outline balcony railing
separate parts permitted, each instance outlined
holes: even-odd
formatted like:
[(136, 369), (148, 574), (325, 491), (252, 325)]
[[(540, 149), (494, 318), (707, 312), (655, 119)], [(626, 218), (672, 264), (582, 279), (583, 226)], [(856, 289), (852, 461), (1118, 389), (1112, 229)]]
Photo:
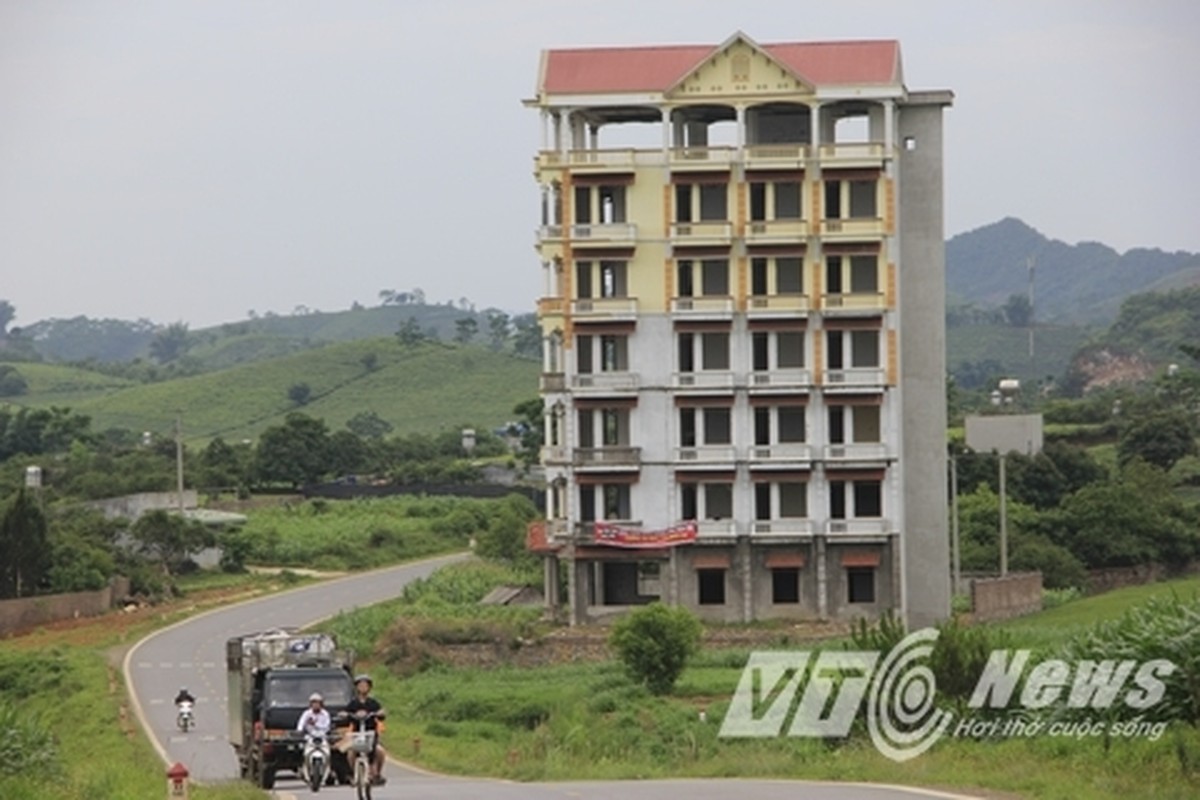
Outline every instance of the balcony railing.
[(681, 372), (673, 374), (673, 384), (676, 388), (691, 389), (702, 389), (733, 390), (735, 383), (735, 377), (733, 371), (701, 370), (703, 371)]
[(558, 539), (566, 537), (570, 534), (572, 528), (569, 522), (564, 519), (552, 519), (546, 521), (546, 533), (549, 539)]
[(568, 447), (561, 445), (546, 445), (541, 448), (540, 455), (540, 459), (543, 464), (563, 464), (567, 463), (568, 457)]
[(736, 536), (737, 532), (736, 525), (733, 520), (696, 520), (697, 538), (702, 540), (706, 539), (732, 537)]
[(773, 295), (751, 295), (747, 301), (747, 315), (753, 318), (788, 316), (794, 316), (807, 312), (810, 308), (810, 299), (808, 295), (802, 294), (777, 294)]
[(585, 169), (592, 168), (599, 170), (610, 169), (628, 169), (642, 165), (661, 165), (663, 161), (662, 149), (648, 150), (640, 150), (632, 148), (613, 148), (609, 149), (574, 150), (564, 153), (557, 151), (543, 151), (538, 155), (537, 164), (539, 168), (569, 167)]
[(823, 239), (827, 241), (873, 240), (882, 238), (886, 232), (883, 218), (873, 217), (851, 217), (836, 219), (823, 219), (821, 223), (820, 232)]
[(599, 223), (595, 224), (574, 224), (570, 226), (570, 236), (572, 240), (586, 240), (588, 244), (599, 244), (610, 243), (623, 245), (633, 243), (637, 236), (637, 225), (632, 223)]
[(675, 297), (671, 299), (671, 313), (678, 316), (692, 318), (725, 319), (730, 318), (734, 311), (734, 301), (732, 297), (726, 296), (691, 296), (687, 297)]
[(839, 535), (844, 536), (863, 535), (878, 536), (887, 534), (890, 526), (888, 520), (881, 518), (853, 518), (851, 519), (831, 519), (826, 521), (826, 533), (830, 535)]
[(545, 372), (540, 375), (539, 382), (539, 388), (541, 392), (561, 392), (566, 390), (566, 377), (564, 373), (560, 372)]
[(793, 463), (811, 461), (813, 449), (809, 444), (801, 442), (787, 442), (762, 445), (752, 445), (749, 450), (750, 459), (756, 461), (769, 461)]
[(573, 452), (575, 465), (581, 467), (598, 465), (609, 466), (636, 466), (640, 465), (641, 448), (633, 446), (605, 446), (599, 447), (576, 448)]
[(860, 313), (877, 313), (884, 310), (884, 295), (879, 292), (858, 292), (856, 293), (828, 294), (822, 300), (823, 309), (830, 313), (845, 316)]
[(821, 161), (822, 167), (881, 167), (885, 154), (885, 149), (883, 143), (877, 142), (844, 142), (838, 143), (821, 144), (818, 151)]
[(566, 305), (565, 299), (561, 297), (544, 297), (539, 299), (537, 308), (539, 316), (556, 315), (560, 315), (564, 312)]
[(767, 520), (756, 520), (752, 523), (751, 532), (752, 537), (785, 537), (812, 536), (814, 529), (813, 520), (806, 518), (782, 518)]
[(574, 300), (571, 304), (572, 315), (578, 318), (597, 319), (612, 319), (617, 320), (636, 319), (638, 308), (638, 298), (618, 297), (592, 298)]
[(803, 167), (809, 151), (809, 146), (805, 144), (766, 144), (762, 145), (749, 145), (744, 148), (744, 161), (747, 167), (798, 168)]
[(827, 371), (824, 381), (827, 388), (836, 389), (840, 387), (855, 388), (881, 386), (885, 385), (885, 370), (880, 367), (857, 367), (859, 368), (831, 369)]
[(636, 392), (638, 385), (638, 374), (624, 371), (613, 371), (611, 372), (596, 372), (572, 375), (571, 386), (576, 392), (583, 393), (593, 392), (597, 393), (612, 392)]
[(749, 387), (752, 391), (773, 390), (782, 390), (795, 391), (809, 388), (812, 384), (812, 377), (809, 370), (801, 368), (777, 368), (770, 370), (762, 370), (749, 373)]
[(733, 462), (736, 456), (736, 448), (732, 445), (701, 445), (701, 446), (676, 447), (676, 461), (691, 464), (727, 464)]
[(730, 244), (732, 240), (733, 224), (728, 221), (696, 221), (694, 222), (671, 222), (670, 227), (670, 237), (673, 243), (679, 245), (721, 245)]
[(802, 219), (783, 219), (781, 220), (764, 220), (750, 221), (746, 223), (745, 238), (747, 244), (789, 244), (803, 241), (808, 234), (808, 222)]
[(737, 160), (738, 152), (734, 147), (687, 147), (670, 149), (669, 154), (671, 167), (686, 167), (690, 169), (707, 166), (719, 169), (727, 169)]
[(825, 445), (823, 452), (824, 459), (828, 461), (879, 461), (886, 460), (888, 456), (887, 447), (884, 443), (873, 443), (860, 442), (856, 443), (833, 444)]
[(537, 236), (539, 243), (552, 243), (564, 241), (564, 227), (561, 225), (542, 225), (537, 232)]

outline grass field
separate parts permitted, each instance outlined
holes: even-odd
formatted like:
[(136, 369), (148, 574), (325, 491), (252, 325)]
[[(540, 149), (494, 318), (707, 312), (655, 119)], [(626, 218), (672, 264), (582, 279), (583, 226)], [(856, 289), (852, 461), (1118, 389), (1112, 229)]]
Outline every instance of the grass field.
[[(136, 431), (171, 432), (177, 412), (182, 416), (185, 441), (198, 446), (219, 435), (229, 441), (254, 438), (265, 428), (282, 423), (287, 413), (297, 410), (322, 419), (335, 431), (358, 412), (373, 411), (394, 426), (394, 433), (431, 432), (468, 425), (490, 429), (512, 419), (514, 405), (537, 395), (538, 363), (504, 354), (494, 354), (482, 348), (429, 343), (410, 348), (401, 347), (393, 337), (340, 343), (192, 377), (137, 386), (81, 370), (39, 365), (16, 365), (31, 384), (29, 393), (13, 399), (30, 406), (64, 405), (92, 417), (94, 431), (115, 427)], [(308, 404), (299, 407), (287, 396), (291, 385), (307, 382), (312, 394)], [(375, 370), (366, 369), (364, 358), (375, 357)]]
[[(1149, 798), (1179, 800), (1200, 796), (1200, 731), (1177, 725), (1156, 741), (1140, 738), (1101, 740), (1046, 737), (972, 740), (947, 736), (928, 752), (908, 762), (896, 763), (879, 754), (864, 734), (841, 740), (782, 738), (734, 740), (718, 738), (719, 725), (744, 665), (747, 652), (709, 650), (692, 662), (670, 697), (653, 697), (631, 682), (615, 663), (577, 663), (538, 668), (438, 668), (400, 679), (379, 668), (379, 694), (394, 713), (388, 736), (394, 755), (437, 770), (524, 780), (581, 779), (630, 779), (677, 776), (720, 777), (743, 776), (898, 783), (964, 791), (983, 790), (1030, 798)], [(1011, 635), (1014, 646), (1047, 647), (1098, 621), (1117, 617), (1130, 607), (1156, 595), (1200, 593), (1200, 578), (1118, 591), (1071, 602), (1056, 609), (997, 627)], [(364, 611), (363, 627), (379, 629), (381, 621)]]

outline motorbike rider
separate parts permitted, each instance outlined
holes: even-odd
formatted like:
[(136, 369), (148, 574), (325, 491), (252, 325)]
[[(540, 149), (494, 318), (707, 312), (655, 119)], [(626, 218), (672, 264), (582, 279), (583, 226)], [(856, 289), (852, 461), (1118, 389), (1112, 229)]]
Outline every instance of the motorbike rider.
[[(364, 729), (376, 731), (375, 748), (372, 759), (371, 781), (375, 785), (383, 785), (387, 780), (381, 775), (386, 756), (380, 741), (378, 721), (383, 720), (386, 715), (379, 701), (369, 695), (374, 685), (371, 677), (365, 673), (354, 677), (355, 695), (345, 707), (345, 714), (364, 719)], [(373, 716), (367, 717), (370, 712)]]
[(195, 704), (195, 697), (189, 693), (187, 687), (185, 686), (180, 688), (180, 689), (174, 700), (175, 705), (178, 706), (182, 703), (190, 703)]
[(300, 716), (296, 730), (309, 734), (321, 736), (327, 736), (331, 727), (331, 717), (323, 703), (323, 696), (319, 693), (314, 692), (309, 699), (309, 706)]

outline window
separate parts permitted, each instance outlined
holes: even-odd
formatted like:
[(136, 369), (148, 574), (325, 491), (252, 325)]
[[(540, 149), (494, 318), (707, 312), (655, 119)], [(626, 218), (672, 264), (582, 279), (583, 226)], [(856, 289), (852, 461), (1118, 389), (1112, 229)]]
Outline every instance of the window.
[(616, 185), (577, 185), (574, 189), (574, 210), (575, 224), (580, 225), (625, 223), (626, 219), (626, 190), (624, 186)]
[(780, 482), (778, 486), (779, 502), (779, 518), (804, 518), (808, 517), (807, 508), (807, 482)]
[(882, 485), (880, 481), (874, 480), (853, 482), (854, 496), (854, 515), (858, 518), (877, 518), (882, 516)]
[(628, 337), (615, 335), (603, 335), (599, 337), (601, 352), (601, 371), (608, 372), (623, 372), (628, 370)]
[(627, 446), (629, 442), (629, 413), (627, 409), (579, 409), (578, 414), (578, 446), (582, 448)]
[(697, 574), (699, 594), (698, 601), (700, 605), (725, 605), (725, 569), (698, 569)]
[(878, 293), (879, 289), (878, 278), (878, 258), (872, 254), (867, 256), (851, 256), (850, 261), (850, 293)]
[(772, 516), (771, 498), (772, 484), (765, 482), (759, 482), (754, 485), (755, 490), (754, 499), (754, 508), (755, 520), (763, 521), (770, 520)]
[(800, 443), (806, 441), (806, 409), (802, 406), (782, 406), (777, 409), (778, 427), (778, 441), (782, 443)]
[(849, 182), (849, 196), (850, 218), (877, 218), (877, 180), (855, 180)]
[(751, 295), (756, 296), (785, 295), (803, 295), (803, 263), (801, 257), (781, 256), (779, 257), (755, 257), (751, 259)]
[[(700, 445), (729, 445), (732, 441), (731, 409), (722, 407), (698, 408), (680, 408), (680, 445), (685, 448)], [(703, 434), (703, 440), (698, 439), (698, 434)]]
[(592, 281), (593, 265), (591, 261), (580, 261), (575, 263), (576, 283), (576, 297), (579, 299), (587, 299), (593, 297)]
[(776, 182), (752, 182), (749, 187), (750, 221), (790, 220), (800, 219), (802, 215), (802, 198), (801, 183), (797, 181), (780, 181)]
[(878, 330), (859, 330), (851, 331), (829, 330), (827, 334), (828, 349), (827, 360), (827, 367), (832, 370), (842, 370), (848, 360), (851, 367), (870, 368), (880, 366), (880, 338)]
[(704, 333), (697, 334), (686, 332), (678, 335), (679, 355), (679, 372), (695, 372), (698, 361), (701, 370), (726, 371), (730, 370), (729, 334), (724, 332)]
[(707, 259), (702, 261), (680, 260), (677, 264), (677, 297), (697, 297), (696, 288), (699, 285), (699, 296), (728, 297), (730, 292), (728, 259)]
[(624, 298), (628, 296), (627, 272), (627, 263), (619, 261), (601, 261), (600, 266), (600, 296), (606, 298)]
[(791, 219), (799, 219), (801, 215), (801, 184), (797, 182), (778, 182), (773, 184), (774, 194), (774, 215), (776, 220)]
[(685, 483), (680, 486), (681, 509), (681, 518), (685, 520), (719, 520), (730, 519), (733, 515), (732, 504), (733, 488), (731, 483)]
[(833, 405), (828, 408), (829, 438), (830, 444), (843, 444), (848, 442), (865, 443), (877, 443), (881, 441), (881, 410), (879, 406), (871, 405), (845, 406)]
[(873, 178), (852, 180), (826, 179), (824, 190), (824, 219), (869, 219), (878, 218), (878, 206), (877, 202), (878, 180)]
[(851, 567), (846, 570), (849, 603), (875, 603), (875, 569), (870, 567)]
[(630, 487), (626, 484), (603, 484), (601, 488), (604, 505), (604, 519), (627, 520), (631, 518), (630, 501)]
[(879, 406), (854, 406), (853, 411), (853, 436), (855, 442), (870, 443), (877, 443), (881, 441), (881, 410)]
[(777, 604), (798, 604), (800, 599), (799, 584), (799, 576), (800, 570), (796, 568), (777, 568), (772, 570), (772, 603)]
[(782, 368), (804, 368), (804, 333), (800, 331), (781, 331), (776, 334), (777, 352), (777, 367)]
[(675, 189), (675, 221), (682, 223), (698, 221), (728, 221), (728, 184), (724, 183), (715, 184), (676, 184)]

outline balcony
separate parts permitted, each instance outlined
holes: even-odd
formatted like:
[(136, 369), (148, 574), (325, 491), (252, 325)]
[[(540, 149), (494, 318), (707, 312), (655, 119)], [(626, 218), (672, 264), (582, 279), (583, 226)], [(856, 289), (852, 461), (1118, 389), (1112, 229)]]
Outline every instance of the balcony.
[[(799, 462), (808, 462), (812, 460), (813, 449), (809, 444), (801, 442), (785, 442), (779, 443), (751, 446), (749, 450), (750, 460), (757, 462), (777, 462), (791, 466)], [(769, 466), (771, 465), (759, 463), (754, 466)]]
[(611, 467), (615, 466), (640, 467), (640, 460), (641, 448), (632, 446), (605, 446), (601, 447), (584, 447), (576, 448), (573, 452), (573, 460), (576, 467), (583, 468), (595, 466)]
[(574, 224), (569, 227), (570, 238), (574, 241), (582, 241), (591, 246), (601, 246), (606, 244), (626, 246), (634, 244), (637, 237), (637, 225), (632, 223), (599, 223), (595, 224)]
[(732, 297), (726, 296), (693, 296), (689, 297), (675, 297), (671, 299), (670, 311), (673, 316), (690, 319), (727, 320), (731, 319), (734, 312), (734, 301)]
[(827, 242), (874, 240), (882, 239), (886, 234), (884, 219), (876, 217), (853, 217), (847, 218), (821, 220), (820, 229), (820, 236)]
[(776, 318), (784, 318), (800, 316), (806, 314), (810, 309), (810, 299), (808, 295), (802, 294), (777, 294), (773, 295), (754, 295), (749, 297), (747, 303), (747, 316), (751, 319)]
[(537, 311), (539, 318), (543, 318), (547, 316), (561, 316), (564, 312), (566, 305), (565, 299), (561, 297), (543, 297), (538, 300)]
[(849, 519), (827, 519), (825, 532), (831, 536), (887, 536), (890, 527), (888, 520), (881, 518), (853, 518)]
[(716, 465), (727, 466), (733, 463), (736, 457), (736, 451), (735, 446), (731, 445), (708, 445), (680, 447), (676, 448), (675, 461), (689, 465)]
[(540, 461), (544, 464), (552, 464), (559, 465), (568, 463), (568, 448), (563, 445), (548, 445), (542, 447), (540, 451)]
[(735, 377), (732, 371), (705, 370), (701, 371), (683, 372), (673, 373), (673, 384), (675, 388), (693, 390), (711, 390), (720, 393), (731, 393), (735, 384)]
[(637, 373), (611, 371), (613, 372), (598, 372), (572, 375), (571, 380), (571, 386), (573, 391), (579, 394), (636, 393), (638, 386), (638, 377)]
[(806, 518), (781, 518), (768, 520), (756, 520), (752, 523), (751, 536), (756, 539), (800, 537), (809, 537), (813, 535), (814, 529), (813, 520)]
[(539, 391), (543, 393), (556, 392), (562, 392), (566, 390), (566, 378), (564, 373), (560, 372), (543, 372), (539, 378)]
[(538, 154), (536, 165), (538, 169), (550, 169), (568, 167), (574, 172), (588, 173), (610, 171), (628, 171), (640, 166), (663, 165), (662, 149), (646, 150), (639, 150), (632, 148), (612, 148), (608, 149), (574, 150), (563, 153), (559, 151), (543, 151)]
[(669, 233), (672, 244), (678, 246), (721, 246), (730, 245), (732, 241), (733, 227), (732, 223), (728, 221), (698, 221), (694, 222), (671, 222)]
[(885, 156), (885, 149), (883, 144), (879, 142), (845, 142), (819, 145), (818, 151), (821, 163), (822, 169), (847, 168), (882, 168)]
[(697, 529), (697, 540), (702, 541), (715, 539), (734, 538), (737, 534), (736, 523), (732, 520), (722, 519), (720, 520), (697, 520), (695, 524)]
[(829, 369), (825, 375), (824, 382), (826, 390), (848, 389), (852, 390), (870, 387), (883, 387), (885, 383), (885, 370), (880, 367), (859, 367), (843, 369)]
[(737, 150), (732, 147), (688, 147), (671, 149), (668, 153), (670, 166), (674, 169), (684, 169), (691, 171), (710, 169), (715, 170), (729, 170), (737, 158)]
[(841, 463), (854, 462), (869, 462), (873, 464), (888, 460), (888, 450), (886, 444), (879, 442), (859, 442), (857, 443), (832, 444), (824, 446), (823, 455), (824, 461)]
[(784, 219), (780, 220), (764, 220), (750, 221), (746, 223), (745, 240), (747, 245), (786, 244), (792, 244), (804, 241), (808, 234), (808, 222), (802, 219)]
[(571, 304), (571, 313), (576, 319), (597, 320), (636, 320), (638, 309), (638, 298), (618, 297), (592, 298), (574, 300)]
[(885, 311), (885, 296), (879, 292), (860, 292), (843, 294), (830, 294), (822, 298), (822, 307), (826, 314), (840, 316), (877, 315)]
[(561, 243), (565, 238), (563, 225), (542, 225), (537, 231), (538, 244), (548, 244)]
[(546, 534), (548, 539), (561, 539), (567, 537), (571, 531), (571, 525), (566, 519), (551, 519), (546, 521)]
[(806, 391), (812, 387), (812, 377), (809, 370), (801, 368), (784, 368), (780, 369), (752, 371), (749, 375), (749, 388), (752, 393), (789, 392)]
[(768, 144), (766, 145), (747, 145), (742, 152), (746, 168), (793, 169), (803, 169), (808, 156), (809, 146), (805, 144)]

